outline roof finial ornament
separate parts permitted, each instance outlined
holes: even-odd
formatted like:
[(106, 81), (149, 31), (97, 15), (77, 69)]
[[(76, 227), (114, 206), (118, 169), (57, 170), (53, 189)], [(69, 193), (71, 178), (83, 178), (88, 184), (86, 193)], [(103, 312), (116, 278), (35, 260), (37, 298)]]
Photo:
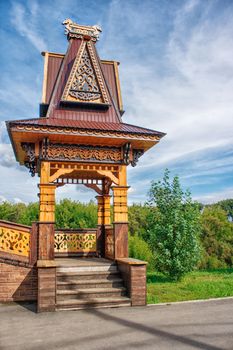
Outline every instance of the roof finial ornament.
[(70, 19), (68, 18), (63, 21), (62, 24), (65, 25), (65, 34), (67, 34), (68, 41), (71, 38), (76, 38), (80, 39), (84, 38), (88, 40), (91, 40), (95, 42), (99, 40), (99, 36), (102, 31), (101, 27), (99, 25), (89, 26), (80, 25), (74, 22)]

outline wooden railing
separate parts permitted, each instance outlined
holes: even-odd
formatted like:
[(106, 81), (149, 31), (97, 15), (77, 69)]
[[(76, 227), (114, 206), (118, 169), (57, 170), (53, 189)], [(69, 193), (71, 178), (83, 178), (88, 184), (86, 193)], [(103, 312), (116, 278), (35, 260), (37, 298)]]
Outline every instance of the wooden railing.
[(109, 227), (111, 228), (105, 228), (105, 257), (110, 259), (114, 259), (115, 255), (114, 246), (114, 233), (113, 228)]
[(95, 255), (96, 251), (97, 229), (78, 229), (74, 230), (66, 229), (60, 229), (55, 231), (55, 245), (54, 250), (55, 256), (59, 256), (86, 255)]
[[(37, 260), (38, 223), (33, 223), (32, 227), (1, 220), (0, 221), (0, 260), (5, 260), (22, 262), (33, 266)], [(97, 237), (97, 229), (78, 229), (74, 230), (68, 229), (55, 230), (54, 245), (54, 250), (55, 256), (69, 256), (76, 255), (81, 256), (96, 255)]]
[(28, 226), (14, 223), (2, 220), (0, 220), (0, 258), (9, 260), (22, 262), (30, 264), (34, 264), (35, 260), (36, 260), (34, 242), (32, 231), (32, 227)]

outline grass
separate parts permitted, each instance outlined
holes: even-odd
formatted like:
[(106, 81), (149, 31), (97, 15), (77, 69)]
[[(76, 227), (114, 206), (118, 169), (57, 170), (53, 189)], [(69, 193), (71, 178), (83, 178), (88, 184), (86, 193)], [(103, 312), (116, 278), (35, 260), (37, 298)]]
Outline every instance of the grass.
[(217, 269), (215, 270), (196, 271), (186, 275), (180, 282), (174, 282), (160, 273), (154, 272), (148, 272), (147, 277), (147, 303), (159, 303), (192, 300), (204, 299), (233, 296), (233, 269)]

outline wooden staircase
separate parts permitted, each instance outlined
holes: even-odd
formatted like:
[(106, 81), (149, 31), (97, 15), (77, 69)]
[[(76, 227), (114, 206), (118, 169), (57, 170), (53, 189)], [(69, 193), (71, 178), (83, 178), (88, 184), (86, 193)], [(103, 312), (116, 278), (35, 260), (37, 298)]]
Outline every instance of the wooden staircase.
[(56, 310), (73, 310), (89, 308), (111, 307), (130, 306), (132, 301), (126, 296), (126, 288), (124, 287), (122, 278), (116, 264), (110, 260), (91, 258), (87, 259), (83, 258), (81, 259), (66, 259), (66, 263), (62, 265), (62, 259), (58, 265), (56, 271)]

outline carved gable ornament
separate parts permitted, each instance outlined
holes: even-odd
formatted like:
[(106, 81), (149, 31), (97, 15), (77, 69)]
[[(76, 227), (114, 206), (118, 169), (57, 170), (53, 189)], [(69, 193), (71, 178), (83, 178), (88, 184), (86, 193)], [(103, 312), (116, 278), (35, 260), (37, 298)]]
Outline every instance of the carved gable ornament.
[(75, 103), (96, 104), (109, 105), (109, 101), (105, 86), (104, 80), (98, 60), (95, 53), (95, 50), (91, 41), (82, 41), (78, 52), (76, 57), (68, 79), (62, 96), (62, 102), (69, 103)]

